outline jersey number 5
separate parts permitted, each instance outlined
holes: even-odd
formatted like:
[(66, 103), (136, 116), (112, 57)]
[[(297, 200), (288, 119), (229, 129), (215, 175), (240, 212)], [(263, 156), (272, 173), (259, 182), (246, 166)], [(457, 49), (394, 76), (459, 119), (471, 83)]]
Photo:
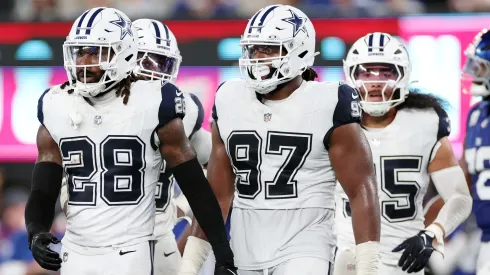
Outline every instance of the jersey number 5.
[[(146, 166), (144, 155), (145, 155), (145, 144), (137, 136), (109, 136), (100, 144), (100, 148), (95, 148), (98, 146), (89, 138), (84, 136), (61, 139), (59, 145), (63, 160), (63, 165), (65, 172), (68, 176), (67, 181), (69, 193), (69, 199), (68, 203), (72, 205), (88, 205), (95, 206), (97, 201), (97, 193), (99, 190), (101, 199), (108, 205), (131, 205), (138, 204), (144, 195), (144, 170)], [(98, 170), (97, 161), (99, 161), (98, 156), (100, 156), (100, 164), (101, 170), (99, 187), (94, 177)]]
[[(380, 169), (381, 175), (381, 190), (392, 199), (381, 201), (382, 216), (390, 222), (400, 222), (414, 219), (417, 213), (416, 201), (420, 188), (419, 184), (415, 181), (402, 180), (403, 177), (401, 173), (408, 173), (412, 172), (419, 173), (421, 170), (422, 157), (418, 156), (382, 156), (380, 160), (381, 165)], [(350, 216), (350, 206), (348, 201), (344, 199), (344, 213)]]
[(280, 132), (275, 132), (271, 131), (267, 133), (265, 152), (261, 152), (262, 144), (262, 139), (256, 131), (235, 131), (230, 134), (227, 141), (229, 152), (235, 172), (237, 176), (237, 188), (239, 197), (250, 199), (254, 199), (262, 190), (261, 170), (262, 156), (282, 156), (284, 160), (282, 164), (276, 173), (272, 181), (265, 181), (265, 199), (297, 198), (297, 183), (294, 178), (298, 171), (302, 166), (311, 150), (312, 134), (307, 134)]

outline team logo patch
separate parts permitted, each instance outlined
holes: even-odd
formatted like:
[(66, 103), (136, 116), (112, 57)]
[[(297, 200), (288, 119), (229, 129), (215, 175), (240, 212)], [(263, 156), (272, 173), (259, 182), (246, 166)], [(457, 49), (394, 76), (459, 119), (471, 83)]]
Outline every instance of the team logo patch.
[(264, 120), (265, 122), (269, 122), (271, 120), (272, 114), (271, 113), (268, 113), (264, 114)]
[(68, 252), (64, 252), (63, 255), (63, 262), (67, 262), (68, 260)]

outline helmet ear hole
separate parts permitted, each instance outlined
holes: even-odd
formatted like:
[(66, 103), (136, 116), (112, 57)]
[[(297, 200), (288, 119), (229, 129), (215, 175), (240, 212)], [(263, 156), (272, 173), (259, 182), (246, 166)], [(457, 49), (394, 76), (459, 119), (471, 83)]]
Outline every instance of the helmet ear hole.
[(309, 51), (305, 51), (303, 52), (298, 55), (300, 58), (304, 58), (304, 57), (308, 52)]

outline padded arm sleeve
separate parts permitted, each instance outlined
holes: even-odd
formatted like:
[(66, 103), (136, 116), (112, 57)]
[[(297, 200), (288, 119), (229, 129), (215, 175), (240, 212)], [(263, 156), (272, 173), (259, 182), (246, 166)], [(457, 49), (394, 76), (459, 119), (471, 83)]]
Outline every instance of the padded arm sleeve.
[(210, 157), (211, 149), (212, 148), (211, 133), (202, 128), (196, 132), (192, 137), (190, 141), (196, 152), (199, 163), (203, 165), (207, 163)]
[(434, 222), (440, 224), (443, 228), (445, 232), (445, 236), (447, 236), (453, 232), (470, 214), (472, 205), (472, 200), (466, 181), (464, 174), (460, 166), (455, 166), (430, 173), (431, 177), (438, 192), (445, 202)]

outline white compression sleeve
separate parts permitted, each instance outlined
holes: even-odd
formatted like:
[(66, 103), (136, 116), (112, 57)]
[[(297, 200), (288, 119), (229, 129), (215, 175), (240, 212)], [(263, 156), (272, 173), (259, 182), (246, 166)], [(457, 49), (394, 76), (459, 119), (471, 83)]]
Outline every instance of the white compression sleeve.
[(207, 163), (209, 159), (211, 151), (212, 144), (211, 137), (211, 133), (202, 128), (195, 132), (190, 141), (196, 152), (199, 163), (202, 165)]
[(356, 267), (356, 274), (369, 275), (378, 275), (379, 258), (380, 260), (379, 250), (379, 246), (380, 246), (379, 242), (369, 241), (357, 245), (355, 249)]
[[(445, 203), (438, 214), (434, 222), (439, 224), (443, 227), (445, 235), (446, 236), (452, 233), (458, 225), (462, 223), (467, 218), (471, 212), (472, 204), (472, 198), (469, 191), (464, 173), (459, 165), (436, 171), (430, 174), (435, 186)], [(437, 236), (439, 232), (434, 232), (433, 231), (435, 225), (431, 225), (425, 229), (431, 231)], [(436, 240), (439, 242), (443, 240)]]

